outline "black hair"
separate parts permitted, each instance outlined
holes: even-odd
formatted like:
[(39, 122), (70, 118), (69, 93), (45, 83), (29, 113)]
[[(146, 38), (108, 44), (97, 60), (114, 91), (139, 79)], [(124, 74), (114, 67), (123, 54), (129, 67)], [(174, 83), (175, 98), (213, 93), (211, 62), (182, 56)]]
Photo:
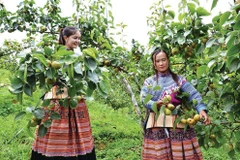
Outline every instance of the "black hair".
[[(161, 52), (165, 53), (168, 60), (169, 62), (169, 57), (167, 53), (163, 50), (159, 48), (157, 48), (152, 52), (151, 59), (153, 64), (153, 68), (157, 77), (156, 81), (157, 80), (158, 83), (158, 70), (156, 70), (154, 65), (156, 58), (157, 54), (161, 53)], [(169, 65), (168, 70), (171, 75), (172, 75), (173, 79), (177, 84), (178, 86), (179, 84), (178, 79), (178, 75), (171, 71), (170, 66), (170, 62)]]
[(68, 37), (75, 34), (78, 30), (79, 31), (80, 30), (76, 27), (70, 26), (66, 26), (68, 27), (62, 28), (60, 30), (59, 40), (58, 43), (64, 45), (66, 44), (66, 42), (64, 38), (64, 36)]

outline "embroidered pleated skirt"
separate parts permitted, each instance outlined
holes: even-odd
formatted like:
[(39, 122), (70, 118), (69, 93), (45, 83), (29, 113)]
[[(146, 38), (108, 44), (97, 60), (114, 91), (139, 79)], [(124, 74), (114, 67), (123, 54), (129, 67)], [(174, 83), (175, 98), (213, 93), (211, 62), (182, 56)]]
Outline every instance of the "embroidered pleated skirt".
[(142, 153), (142, 160), (201, 160), (203, 159), (199, 144), (195, 133), (193, 128), (188, 128), (184, 133), (184, 129), (177, 129), (175, 130), (167, 128), (165, 129), (160, 127), (158, 128), (150, 128), (146, 129), (144, 136), (143, 146)]
[[(47, 134), (43, 137), (38, 136), (38, 127), (36, 130), (36, 137), (32, 147), (32, 151), (31, 160), (73, 160), (79, 160), (77, 159), (86, 160), (95, 160), (96, 158), (94, 147), (94, 139), (93, 139), (88, 110), (86, 104), (84, 100), (79, 101), (77, 107), (74, 109), (67, 107), (60, 106), (54, 101), (58, 100), (52, 100), (53, 107), (49, 110), (53, 110), (61, 115), (61, 119), (57, 120), (52, 120), (52, 125), (48, 129)], [(44, 121), (50, 117), (47, 113), (42, 121)]]

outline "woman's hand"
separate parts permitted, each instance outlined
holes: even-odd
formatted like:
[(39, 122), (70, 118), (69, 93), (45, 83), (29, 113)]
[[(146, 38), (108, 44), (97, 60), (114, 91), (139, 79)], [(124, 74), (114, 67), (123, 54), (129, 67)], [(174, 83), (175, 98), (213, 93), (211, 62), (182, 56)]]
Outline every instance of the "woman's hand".
[(211, 123), (210, 117), (208, 115), (203, 109), (201, 112), (200, 110), (200, 119), (204, 119), (204, 121), (203, 121), (205, 125), (207, 125)]
[(160, 100), (156, 102), (158, 110), (159, 110), (164, 103), (162, 100)]

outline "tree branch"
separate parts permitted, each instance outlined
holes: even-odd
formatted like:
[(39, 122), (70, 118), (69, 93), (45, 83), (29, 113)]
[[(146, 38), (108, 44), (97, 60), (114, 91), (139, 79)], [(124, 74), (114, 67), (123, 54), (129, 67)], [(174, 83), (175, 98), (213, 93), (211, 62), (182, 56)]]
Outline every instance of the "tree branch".
[(127, 90), (130, 95), (131, 95), (132, 101), (134, 105), (136, 113), (137, 113), (138, 117), (141, 117), (141, 112), (136, 99), (131, 87), (125, 78), (123, 78), (123, 83), (124, 83)]

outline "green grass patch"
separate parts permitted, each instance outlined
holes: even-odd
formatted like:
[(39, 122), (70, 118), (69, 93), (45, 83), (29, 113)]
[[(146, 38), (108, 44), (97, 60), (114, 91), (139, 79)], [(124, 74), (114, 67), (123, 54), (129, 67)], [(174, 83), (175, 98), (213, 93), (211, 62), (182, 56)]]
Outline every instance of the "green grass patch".
[(105, 105), (94, 102), (88, 102), (87, 104), (89, 109), (94, 138), (95, 140), (96, 152), (98, 159), (106, 160), (123, 159), (128, 159), (135, 160), (141, 159), (140, 153), (141, 155), (142, 134), (142, 130), (134, 114), (128, 114), (128, 110), (119, 110), (117, 111)]
[(29, 159), (29, 155), (31, 150), (31, 145), (33, 141), (33, 138), (29, 137), (29, 136), (26, 132), (26, 128), (27, 120), (28, 119), (24, 118), (20, 121), (14, 121), (14, 116), (16, 115), (10, 115), (6, 117), (0, 117), (0, 124), (4, 124), (5, 125), (1, 125), (0, 134), (1, 139), (0, 140), (0, 149), (1, 153), (0, 155), (0, 159), (5, 160), (25, 160)]

